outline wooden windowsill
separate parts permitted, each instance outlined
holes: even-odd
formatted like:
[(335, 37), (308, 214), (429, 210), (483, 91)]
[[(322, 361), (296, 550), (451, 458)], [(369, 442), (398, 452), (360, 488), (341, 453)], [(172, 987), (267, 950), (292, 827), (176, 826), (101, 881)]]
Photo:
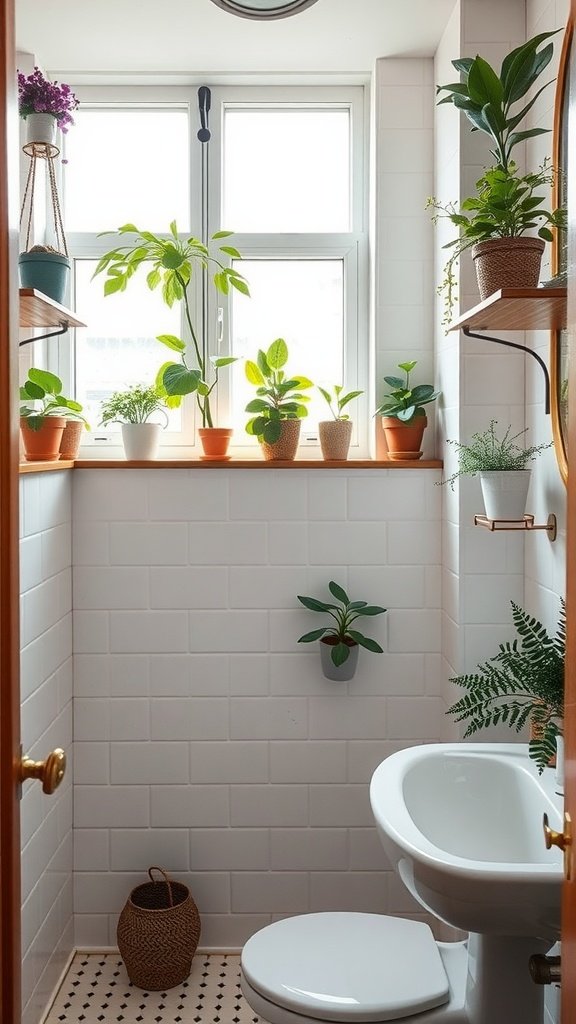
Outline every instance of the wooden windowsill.
[(342, 469), (350, 470), (361, 469), (407, 469), (411, 470), (424, 469), (441, 469), (443, 465), (442, 460), (430, 459), (398, 461), (386, 460), (368, 460), (324, 461), (320, 459), (309, 460), (277, 461), (231, 459), (227, 461), (201, 461), (197, 459), (159, 459), (152, 461), (138, 461), (93, 459), (80, 459), (75, 461), (33, 462), (24, 462), (20, 464), (20, 473), (24, 474), (72, 469), (92, 470), (97, 469), (236, 469), (297, 469), (327, 470)]

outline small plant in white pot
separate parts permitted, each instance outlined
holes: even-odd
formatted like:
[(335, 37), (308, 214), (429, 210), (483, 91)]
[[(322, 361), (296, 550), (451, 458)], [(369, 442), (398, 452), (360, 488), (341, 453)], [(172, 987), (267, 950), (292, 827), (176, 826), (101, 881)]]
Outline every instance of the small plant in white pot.
[[(121, 425), (125, 455), (128, 460), (142, 460), (147, 461), (156, 459), (161, 428), (167, 425), (168, 420), (166, 412), (168, 401), (156, 385), (147, 386), (137, 384), (124, 391), (116, 391), (101, 404), (101, 424), (105, 426), (114, 422)], [(164, 419), (164, 424), (149, 421), (155, 413), (160, 413)]]
[(501, 438), (496, 435), (497, 420), (492, 420), (487, 430), (473, 434), (469, 443), (447, 440), (458, 450), (459, 468), (445, 482), (453, 486), (456, 479), (464, 475), (472, 476), (479, 475), (487, 518), (493, 520), (521, 521), (525, 515), (526, 501), (530, 480), (529, 464), (544, 450), (551, 446), (552, 442), (525, 448), (516, 442), (526, 434), (526, 429), (512, 435), (510, 424)]
[(353, 400), (364, 393), (358, 390), (343, 394), (343, 385), (334, 385), (332, 389), (333, 394), (319, 385), (318, 389), (326, 401), (333, 419), (319, 422), (319, 437), (323, 458), (327, 461), (347, 459), (352, 435), (353, 424), (348, 414), (343, 412), (344, 408)]
[(346, 681), (352, 679), (356, 670), (360, 645), (373, 653), (383, 653), (382, 647), (374, 640), (365, 636), (352, 626), (358, 618), (365, 616), (375, 616), (384, 613), (387, 609), (361, 601), (351, 601), (345, 590), (334, 581), (329, 581), (329, 590), (338, 603), (327, 603), (315, 598), (298, 595), (298, 599), (308, 610), (327, 614), (333, 619), (335, 624), (321, 627), (299, 637), (298, 643), (307, 643), (319, 640), (320, 646), (322, 669), (326, 678), (338, 681)]

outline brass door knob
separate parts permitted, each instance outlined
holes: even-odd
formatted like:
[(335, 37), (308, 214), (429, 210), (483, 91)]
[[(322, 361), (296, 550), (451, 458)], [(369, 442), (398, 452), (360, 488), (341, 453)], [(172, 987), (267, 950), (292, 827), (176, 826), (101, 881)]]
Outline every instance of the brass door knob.
[(561, 956), (548, 956), (540, 954), (535, 954), (529, 958), (529, 969), (532, 980), (538, 985), (560, 984), (561, 980)]
[(565, 811), (564, 818), (564, 828), (563, 832), (557, 832), (550, 827), (548, 816), (545, 812), (543, 818), (543, 826), (546, 848), (550, 849), (555, 846), (562, 850), (564, 855), (564, 874), (566, 879), (570, 880), (571, 876), (572, 858), (572, 824), (570, 814)]
[(38, 779), (42, 781), (42, 788), (44, 793), (50, 795), (58, 788), (64, 776), (66, 768), (66, 754), (61, 748), (55, 748), (44, 761), (35, 761), (27, 756), (22, 757), (20, 769), (20, 781), (22, 782), (28, 779)]

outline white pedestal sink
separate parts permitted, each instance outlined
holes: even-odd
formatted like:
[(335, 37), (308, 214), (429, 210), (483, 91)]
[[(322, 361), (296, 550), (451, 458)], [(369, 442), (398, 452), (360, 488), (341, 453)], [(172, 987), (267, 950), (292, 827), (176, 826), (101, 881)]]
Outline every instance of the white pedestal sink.
[(552, 828), (562, 829), (562, 798), (555, 794), (553, 771), (548, 769), (540, 777), (523, 744), (434, 744), (409, 748), (390, 756), (373, 773), (370, 790), (372, 809), (384, 849), (410, 893), (427, 910), (444, 922), (470, 933), (467, 945), (438, 943), (451, 985), (450, 1002), (426, 1015), (426, 1021), (449, 1024), (543, 1024), (543, 990), (532, 982), (527, 966), (530, 954), (546, 952), (560, 936), (562, 856), (558, 849), (546, 851), (542, 827), (542, 813), (547, 812)]

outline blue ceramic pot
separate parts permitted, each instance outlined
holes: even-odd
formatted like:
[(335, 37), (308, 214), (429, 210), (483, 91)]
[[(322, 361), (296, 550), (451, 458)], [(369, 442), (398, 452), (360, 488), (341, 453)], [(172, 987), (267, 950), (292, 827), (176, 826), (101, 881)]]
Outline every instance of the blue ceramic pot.
[(63, 304), (67, 294), (70, 270), (70, 261), (65, 255), (53, 252), (32, 251), (19, 254), (20, 283), (21, 287), (35, 289), (57, 302)]

